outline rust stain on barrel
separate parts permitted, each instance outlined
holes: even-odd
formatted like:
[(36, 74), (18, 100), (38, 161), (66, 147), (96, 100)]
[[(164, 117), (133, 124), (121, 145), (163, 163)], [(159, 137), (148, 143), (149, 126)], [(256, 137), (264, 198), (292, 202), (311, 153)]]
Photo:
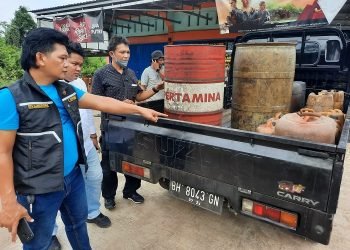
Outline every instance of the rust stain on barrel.
[(225, 46), (220, 45), (216, 46), (208, 45), (170, 45), (165, 47), (165, 111), (169, 116), (169, 118), (212, 125), (221, 125), (223, 106), (223, 93), (225, 73)]
[(296, 52), (294, 43), (248, 43), (246, 44), (237, 44), (233, 72), (232, 113), (231, 119), (231, 124), (233, 128), (251, 131), (255, 131), (258, 126), (264, 123), (278, 112), (288, 113), (292, 94), (292, 85), (294, 77), (295, 69)]

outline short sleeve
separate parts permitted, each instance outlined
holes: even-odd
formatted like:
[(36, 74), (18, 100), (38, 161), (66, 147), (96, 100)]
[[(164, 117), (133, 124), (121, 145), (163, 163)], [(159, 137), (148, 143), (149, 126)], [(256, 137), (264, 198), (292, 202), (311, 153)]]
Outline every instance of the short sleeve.
[(100, 76), (100, 71), (97, 71), (94, 75), (92, 81), (92, 94), (103, 96), (105, 95), (103, 85), (102, 80)]
[(138, 83), (138, 79), (134, 71), (130, 69), (128, 69), (128, 73), (127, 73), (130, 78), (131, 78), (134, 83)]
[(79, 100), (83, 97), (86, 92), (85, 92), (82, 90), (74, 86), (73, 87), (77, 95), (78, 100)]
[(143, 72), (141, 76), (141, 85), (143, 85), (148, 86), (149, 76), (147, 68), (146, 68)]
[(144, 91), (139, 84), (137, 85), (138, 89), (137, 94), (138, 94)]
[(8, 88), (7, 88), (0, 90), (0, 130), (17, 130), (19, 127), (19, 115), (17, 110), (15, 101), (13, 96)]
[(73, 86), (82, 90), (85, 92), (87, 92), (87, 88), (85, 83), (81, 78), (77, 78), (77, 79), (69, 83), (70, 84)]

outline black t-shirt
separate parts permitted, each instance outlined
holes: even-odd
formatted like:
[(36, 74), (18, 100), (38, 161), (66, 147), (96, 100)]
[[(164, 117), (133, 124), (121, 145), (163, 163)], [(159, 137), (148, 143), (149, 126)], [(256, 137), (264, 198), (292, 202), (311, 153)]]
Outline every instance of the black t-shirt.
[(122, 101), (126, 99), (130, 100), (135, 101), (136, 95), (142, 91), (141, 87), (138, 84), (137, 78), (135, 74), (131, 69), (127, 68), (124, 69), (122, 75), (111, 65), (113, 64), (108, 64), (95, 72), (93, 79), (92, 92), (93, 94), (98, 95), (109, 97)]

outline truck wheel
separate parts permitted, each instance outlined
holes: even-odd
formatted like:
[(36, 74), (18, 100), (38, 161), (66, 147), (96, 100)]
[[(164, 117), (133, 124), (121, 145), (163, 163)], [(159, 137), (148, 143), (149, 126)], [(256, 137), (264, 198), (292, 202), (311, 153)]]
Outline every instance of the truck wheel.
[(167, 190), (169, 190), (169, 185), (170, 181), (169, 180), (165, 178), (161, 178), (159, 181), (159, 185), (163, 188)]

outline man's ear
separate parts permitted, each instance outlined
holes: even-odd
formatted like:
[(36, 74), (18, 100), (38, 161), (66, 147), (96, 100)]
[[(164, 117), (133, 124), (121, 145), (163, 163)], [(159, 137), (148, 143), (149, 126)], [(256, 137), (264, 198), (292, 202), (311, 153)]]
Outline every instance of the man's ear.
[(109, 56), (112, 57), (114, 56), (114, 52), (113, 51), (109, 51)]
[(38, 67), (42, 67), (45, 66), (46, 56), (44, 53), (38, 52), (36, 54), (36, 64)]

